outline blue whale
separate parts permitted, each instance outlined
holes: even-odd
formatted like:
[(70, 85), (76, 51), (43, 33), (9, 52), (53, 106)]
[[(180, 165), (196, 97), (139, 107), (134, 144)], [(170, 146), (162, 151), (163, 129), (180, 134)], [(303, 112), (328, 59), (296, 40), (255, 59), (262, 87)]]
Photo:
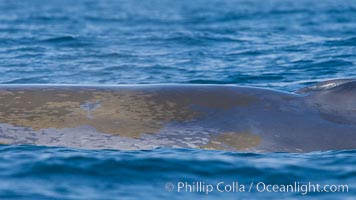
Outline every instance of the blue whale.
[(261, 88), (226, 85), (130, 85), (104, 86), (54, 85), (0, 85), (0, 144), (24, 144), (94, 149), (113, 149), (126, 150), (149, 149), (160, 147), (169, 148), (194, 148), (254, 152), (305, 152), (325, 150), (356, 149), (356, 79), (340, 79), (322, 82), (291, 93)]

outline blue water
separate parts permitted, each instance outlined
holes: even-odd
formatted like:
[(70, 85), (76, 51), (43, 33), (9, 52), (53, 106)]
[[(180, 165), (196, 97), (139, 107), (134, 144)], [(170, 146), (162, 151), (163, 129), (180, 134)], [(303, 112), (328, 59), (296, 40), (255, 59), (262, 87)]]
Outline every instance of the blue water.
[[(356, 76), (356, 0), (350, 0), (224, 0), (138, 1), (52, 0), (14, 1), (0, 0), (0, 83), (14, 84), (24, 83), (117, 84), (148, 83), (197, 83), (236, 84), (263, 87), (289, 91), (327, 79)], [(253, 154), (185, 149), (162, 149), (126, 152), (105, 150), (97, 151), (27, 146), (4, 146), (0, 147), (0, 199), (183, 199), (198, 198), (202, 199), (273, 198), (297, 198), (353, 199), (356, 195), (356, 164), (355, 151), (333, 151), (304, 154), (273, 153), (267, 154)], [(196, 183), (200, 181), (214, 186), (219, 182), (237, 181), (248, 189), (249, 184), (263, 182), (267, 184), (290, 184), (294, 182), (327, 185), (348, 185), (348, 192), (311, 192), (304, 195), (300, 192), (261, 192), (254, 190), (236, 193), (214, 191), (208, 194), (201, 192), (177, 191), (178, 182)]]

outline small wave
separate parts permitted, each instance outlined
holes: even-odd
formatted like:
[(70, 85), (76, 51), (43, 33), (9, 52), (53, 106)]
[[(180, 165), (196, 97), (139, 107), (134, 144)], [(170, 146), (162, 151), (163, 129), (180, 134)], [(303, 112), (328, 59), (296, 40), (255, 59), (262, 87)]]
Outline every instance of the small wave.
[(235, 42), (237, 43), (244, 42), (244, 40), (242, 40), (234, 36), (213, 33), (195, 32), (188, 31), (184, 32), (185, 31), (181, 32), (176, 32), (170, 33), (166, 35), (157, 34), (151, 35), (149, 39), (148, 37), (147, 39), (153, 41), (172, 42), (187, 45), (208, 45), (212, 43), (210, 42), (214, 42), (229, 43)]
[(328, 70), (336, 70), (337, 67), (350, 66), (354, 65), (353, 64), (353, 63), (348, 61), (342, 60), (329, 60), (325, 61), (315, 62), (306, 66), (306, 70), (315, 70), (315, 68), (318, 68)]
[(62, 36), (60, 37), (55, 37), (43, 40), (42, 41), (42, 42), (55, 43), (70, 42), (77, 41), (77, 38), (76, 38), (72, 36)]
[(356, 37), (352, 37), (350, 38), (335, 40), (333, 40), (325, 42), (325, 45), (328, 46), (352, 46), (352, 47), (356, 46)]
[(238, 75), (230, 75), (222, 78), (222, 80), (204, 79), (198, 79), (190, 80), (189, 83), (200, 84), (243, 84), (254, 83), (265, 82), (278, 81), (284, 79), (285, 77), (281, 75), (273, 74), (250, 75), (249, 75), (240, 74)]
[(52, 45), (68, 46), (75, 47), (82, 47), (89, 46), (90, 44), (90, 43), (83, 39), (78, 37), (70, 36), (61, 36), (59, 37), (54, 37), (46, 39), (40, 41), (40, 43)]
[(30, 83), (39, 84), (44, 84), (48, 83), (48, 79), (44, 76), (36, 76), (32, 77), (26, 77), (16, 78), (9, 80), (7, 80), (0, 82), (2, 84), (26, 84)]

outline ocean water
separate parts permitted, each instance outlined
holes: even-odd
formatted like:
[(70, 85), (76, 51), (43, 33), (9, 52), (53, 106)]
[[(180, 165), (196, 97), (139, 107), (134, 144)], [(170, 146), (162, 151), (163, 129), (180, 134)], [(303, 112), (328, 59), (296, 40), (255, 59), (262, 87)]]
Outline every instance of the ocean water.
[[(155, 83), (196, 83), (235, 84), (271, 88), (290, 92), (313, 83), (334, 78), (356, 77), (356, 0), (193, 0), (158, 0), (104, 1), (86, 0), (48, 0), (14, 1), (0, 0), (0, 84), (30, 84), (34, 83), (53, 84), (112, 84)], [(0, 199), (169, 199), (249, 199), (274, 198), (297, 199), (312, 198), (335, 199), (354, 199), (356, 195), (356, 162), (355, 151), (332, 151), (301, 154), (277, 153), (260, 154), (186, 149), (158, 149), (146, 151), (89, 150), (47, 147), (0, 145)], [(281, 186), (291, 185), (299, 191), (282, 191)], [(316, 184), (320, 185), (322, 191), (311, 191)], [(270, 190), (273, 185), (279, 186), (278, 192)], [(234, 184), (239, 191), (231, 191)], [(305, 191), (305, 185), (312, 189)]]

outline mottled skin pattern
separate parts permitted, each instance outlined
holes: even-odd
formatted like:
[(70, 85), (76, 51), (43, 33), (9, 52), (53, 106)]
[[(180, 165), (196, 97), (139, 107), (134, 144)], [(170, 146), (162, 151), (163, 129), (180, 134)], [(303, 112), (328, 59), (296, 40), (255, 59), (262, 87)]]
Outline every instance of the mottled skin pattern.
[[(356, 149), (356, 121), (355, 90), (356, 81), (345, 81), (330, 88), (308, 88), (301, 90), (301, 94), (288, 93), (271, 90), (227, 85), (140, 85), (118, 86), (14, 85), (0, 85), (0, 144), (30, 144), (52, 146), (65, 146), (79, 148), (110, 148), (126, 150), (147, 149), (159, 147), (178, 148), (195, 148), (260, 152), (306, 152), (318, 150)], [(345, 103), (343, 107), (334, 107), (338, 97)]]

